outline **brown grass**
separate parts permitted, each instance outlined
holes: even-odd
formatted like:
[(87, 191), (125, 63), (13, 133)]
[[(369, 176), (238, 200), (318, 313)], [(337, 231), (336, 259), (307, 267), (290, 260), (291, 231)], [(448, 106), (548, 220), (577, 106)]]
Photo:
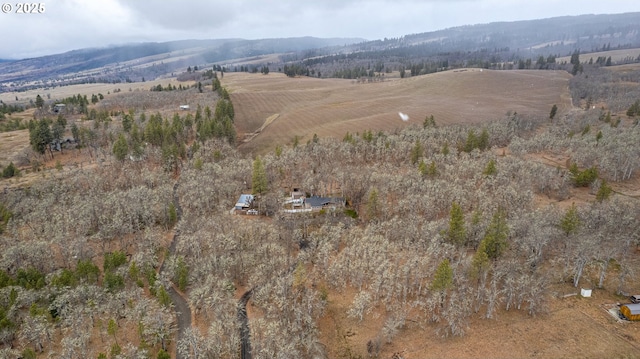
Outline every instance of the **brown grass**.
[[(567, 284), (559, 284), (551, 288), (560, 295), (549, 300), (549, 313), (532, 317), (526, 314), (526, 310), (499, 310), (493, 319), (485, 319), (483, 310), (469, 318), (469, 326), (464, 337), (454, 337), (442, 338), (436, 334), (436, 324), (413, 320), (411, 316), (407, 317), (406, 325), (390, 343), (383, 343), (380, 358), (391, 358), (394, 353), (399, 353), (404, 358), (566, 358), (640, 358), (640, 329), (633, 323), (616, 321), (604, 308), (612, 306), (620, 299), (610, 295), (606, 290), (594, 290), (591, 298), (583, 298), (578, 295), (562, 299), (560, 294), (576, 293), (580, 290)], [(339, 293), (330, 293), (326, 314), (319, 321), (322, 340), (331, 358), (367, 357), (366, 343), (379, 335), (387, 314), (379, 308), (375, 309), (360, 322), (344, 315), (351, 304), (356, 291), (348, 289)]]
[[(415, 123), (421, 124), (425, 117), (433, 114), (438, 124), (477, 123), (499, 118), (509, 111), (538, 116), (547, 116), (553, 104), (558, 104), (561, 110), (570, 107), (568, 88), (569, 74), (563, 71), (495, 71), (472, 69), (463, 69), (404, 79), (393, 79), (375, 83), (357, 84), (354, 80), (302, 78), (288, 78), (281, 73), (259, 74), (235, 73), (224, 74), (223, 83), (230, 91), (236, 111), (236, 126), (240, 137), (255, 132), (271, 116), (278, 114), (278, 118), (250, 142), (241, 144), (240, 149), (244, 152), (262, 152), (270, 150), (278, 144), (289, 144), (296, 135), (304, 142), (314, 136), (342, 138), (346, 132), (356, 133), (371, 130), (393, 131)], [(406, 122), (401, 121), (398, 111), (410, 115), (410, 120)]]

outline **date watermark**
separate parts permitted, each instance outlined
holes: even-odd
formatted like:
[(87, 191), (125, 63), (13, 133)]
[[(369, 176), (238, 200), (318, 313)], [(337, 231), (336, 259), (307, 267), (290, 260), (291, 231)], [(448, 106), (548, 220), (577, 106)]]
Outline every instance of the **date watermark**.
[(21, 14), (43, 14), (46, 10), (45, 3), (1, 3), (0, 8), (1, 12), (6, 14), (10, 13)]

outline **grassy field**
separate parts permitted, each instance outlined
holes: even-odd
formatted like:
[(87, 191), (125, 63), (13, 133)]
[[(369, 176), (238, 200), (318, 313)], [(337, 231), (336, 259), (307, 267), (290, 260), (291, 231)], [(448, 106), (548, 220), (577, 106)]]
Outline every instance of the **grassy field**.
[[(570, 106), (568, 87), (569, 74), (564, 71), (494, 71), (474, 69), (463, 69), (404, 79), (393, 79), (382, 82), (359, 84), (353, 80), (302, 78), (289, 78), (280, 73), (260, 74), (234, 73), (225, 74), (222, 83), (229, 89), (236, 111), (236, 125), (241, 141), (244, 135), (253, 133), (262, 126), (267, 119), (277, 114), (277, 119), (251, 140), (240, 144), (242, 152), (265, 152), (277, 145), (291, 144), (296, 135), (303, 143), (314, 136), (342, 138), (346, 132), (356, 133), (371, 130), (393, 131), (412, 124), (421, 124), (426, 117), (434, 114), (437, 124), (478, 123), (499, 118), (510, 111), (535, 116), (548, 116), (552, 104), (557, 104), (561, 111)], [(411, 118), (405, 122), (400, 119), (398, 112), (408, 114)]]

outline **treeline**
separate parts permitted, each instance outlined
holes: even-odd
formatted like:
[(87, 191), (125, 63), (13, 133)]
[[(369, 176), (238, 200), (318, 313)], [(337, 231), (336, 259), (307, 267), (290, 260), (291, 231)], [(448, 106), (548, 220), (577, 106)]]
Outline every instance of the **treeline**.
[(1, 101), (2, 105), (0, 107), (0, 119), (4, 119), (6, 114), (7, 115), (11, 115), (13, 113), (21, 112), (25, 110), (24, 106), (14, 105), (9, 105)]

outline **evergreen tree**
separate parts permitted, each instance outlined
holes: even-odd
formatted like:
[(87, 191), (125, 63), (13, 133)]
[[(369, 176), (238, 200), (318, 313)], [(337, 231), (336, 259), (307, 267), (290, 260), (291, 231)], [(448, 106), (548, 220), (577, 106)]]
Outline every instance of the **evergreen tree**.
[(477, 147), (482, 151), (483, 151), (489, 147), (489, 137), (488, 130), (484, 127), (479, 138), (478, 139)]
[(133, 116), (129, 114), (124, 114), (122, 118), (122, 122), (123, 130), (128, 133), (130, 132), (132, 127), (133, 121)]
[(437, 268), (430, 286), (430, 290), (437, 292), (444, 292), (448, 289), (453, 285), (453, 271), (451, 267), (448, 259), (444, 259)]
[(496, 174), (497, 172), (496, 163), (494, 159), (490, 159), (490, 160), (485, 168), (483, 172), (484, 175), (491, 176)]
[(78, 127), (76, 123), (74, 121), (71, 126), (71, 130), (73, 138), (76, 143), (79, 143), (80, 137), (80, 132)]
[(552, 119), (554, 118), (557, 113), (558, 108), (556, 104), (554, 104), (551, 109), (549, 118)]
[(422, 177), (426, 177), (427, 175), (427, 166), (423, 159), (421, 160), (419, 164), (418, 169), (419, 172)]
[(506, 216), (503, 210), (498, 210), (494, 215), (480, 244), (479, 249), (480, 250), (486, 253), (487, 257), (492, 260), (496, 260), (507, 247), (507, 241), (509, 230), (506, 220)]
[(42, 97), (38, 94), (36, 97), (36, 99), (35, 104), (38, 109), (42, 109), (44, 105), (44, 101)]
[(417, 164), (423, 153), (423, 149), (421, 144), (419, 140), (416, 140), (415, 144), (411, 152), (411, 162), (413, 165)]
[(470, 129), (468, 132), (467, 138), (464, 145), (464, 151), (466, 152), (470, 152), (474, 149), (478, 147), (478, 139), (476, 134), (474, 130)]
[(437, 167), (435, 161), (432, 161), (427, 169), (426, 174), (430, 177), (434, 177), (438, 175), (438, 172)]
[(581, 224), (581, 222), (574, 202), (571, 207), (567, 211), (564, 216), (561, 220), (560, 225), (561, 230), (568, 236), (577, 232)]
[(596, 199), (598, 202), (602, 202), (608, 199), (613, 191), (613, 190), (609, 184), (603, 179), (601, 184), (596, 195)]
[(2, 177), (5, 178), (9, 178), (20, 175), (20, 170), (15, 166), (13, 162), (10, 162), (10, 164), (2, 170)]
[[(60, 115), (57, 119), (53, 124), (52, 129), (52, 139), (59, 143), (62, 141), (66, 127), (67, 122), (65, 118)], [(60, 148), (62, 152), (62, 147), (60, 147)]]
[(579, 50), (575, 50), (571, 57), (570, 64), (574, 65), (571, 72), (574, 76), (581, 70), (581, 66), (579, 57), (580, 53)]
[(34, 121), (30, 122), (29, 130), (30, 138), (30, 143), (33, 150), (38, 153), (44, 154), (48, 148), (53, 138), (49, 125), (49, 121), (45, 119), (42, 119), (38, 121)]
[(449, 143), (445, 142), (442, 148), (441, 153), (445, 156), (449, 155), (450, 151), (448, 145), (448, 144)]
[(462, 209), (458, 204), (454, 202), (451, 207), (450, 214), (449, 227), (446, 233), (446, 237), (448, 241), (455, 245), (460, 246), (464, 245), (466, 240), (466, 231), (464, 219), (464, 215)]
[(127, 155), (128, 155), (129, 149), (126, 139), (123, 134), (120, 134), (116, 142), (114, 143), (113, 148), (113, 153), (117, 160), (121, 162), (125, 160)]
[(435, 128), (436, 126), (436, 124), (435, 119), (433, 115), (429, 115), (431, 116), (426, 117), (423, 123), (423, 128), (425, 128), (425, 129), (430, 127)]
[(252, 190), (253, 194), (262, 194), (267, 192), (268, 186), (265, 168), (260, 157), (256, 157), (253, 164), (252, 185)]

